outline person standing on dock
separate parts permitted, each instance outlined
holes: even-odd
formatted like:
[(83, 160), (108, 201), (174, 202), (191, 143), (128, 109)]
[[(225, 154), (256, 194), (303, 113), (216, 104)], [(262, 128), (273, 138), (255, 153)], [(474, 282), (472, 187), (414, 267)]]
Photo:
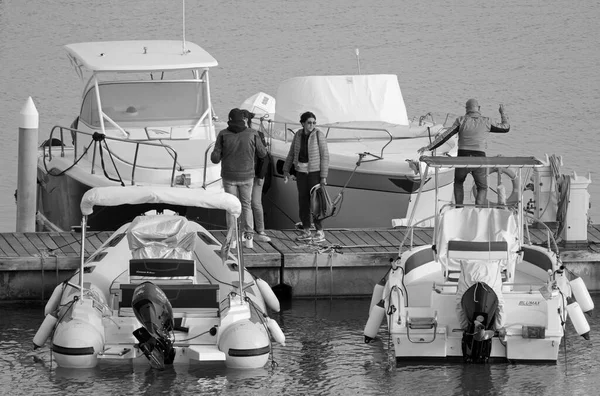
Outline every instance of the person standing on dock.
[[(297, 182), (299, 207), (299, 214), (303, 229), (302, 233), (296, 240), (301, 241), (324, 242), (325, 238), (322, 221), (311, 213), (311, 188), (318, 184), (325, 186), (329, 165), (329, 153), (325, 134), (316, 127), (316, 116), (310, 111), (301, 114), (300, 121), (303, 128), (296, 132), (293, 139), (283, 167), (284, 179), (286, 183), (290, 177), (290, 171), (293, 165), (296, 174), (295, 178)], [(310, 233), (311, 217), (317, 230), (315, 236)]]
[[(251, 203), (254, 222), (254, 227), (256, 232), (254, 239), (260, 242), (270, 242), (271, 238), (265, 233), (264, 213), (262, 203), (263, 187), (270, 163), (270, 156), (268, 154), (262, 158), (257, 155), (255, 158), (255, 175), (252, 188)], [(246, 118), (248, 128), (252, 128), (252, 120), (255, 116), (255, 114), (243, 108), (244, 117)], [(257, 130), (257, 132), (263, 145), (267, 147), (265, 137), (263, 132)]]
[[(252, 189), (255, 173), (255, 157), (263, 158), (267, 155), (267, 151), (256, 131), (247, 127), (243, 111), (235, 107), (229, 114), (228, 128), (219, 131), (211, 157), (211, 161), (216, 164), (222, 161), (221, 175), (225, 192), (235, 195), (239, 198), (242, 206), (242, 229), (244, 233), (244, 240), (252, 241), (254, 228), (251, 204)], [(232, 218), (227, 214), (227, 225), (230, 230)]]
[[(501, 116), (501, 122), (493, 122), (487, 117), (482, 116), (480, 112), (480, 107), (476, 99), (469, 99), (466, 103), (466, 114), (457, 118), (452, 126), (436, 138), (432, 143), (419, 149), (417, 153), (421, 154), (426, 150), (432, 151), (444, 143), (453, 136), (458, 133), (458, 151), (457, 156), (484, 157), (486, 156), (484, 149), (487, 149), (487, 141), (488, 133), (507, 133), (510, 129), (509, 121), (502, 104), (499, 107), (499, 112)], [(456, 205), (462, 205), (464, 200), (464, 191), (463, 184), (468, 174), (471, 173), (475, 182), (477, 191), (476, 200), (476, 205), (484, 205), (486, 201), (487, 189), (487, 170), (484, 168), (455, 168), (454, 185), (454, 197)]]

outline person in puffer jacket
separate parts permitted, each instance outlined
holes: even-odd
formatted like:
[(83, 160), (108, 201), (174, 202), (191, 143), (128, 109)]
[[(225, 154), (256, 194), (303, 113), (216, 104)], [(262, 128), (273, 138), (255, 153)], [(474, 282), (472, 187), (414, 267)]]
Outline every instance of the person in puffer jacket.
[[(239, 198), (242, 206), (242, 229), (246, 240), (252, 240), (254, 227), (251, 203), (251, 198), (255, 172), (255, 157), (263, 158), (267, 155), (267, 151), (256, 131), (247, 127), (243, 111), (235, 107), (229, 114), (228, 128), (219, 131), (211, 157), (211, 161), (216, 164), (221, 162), (221, 176), (225, 192), (233, 194)], [(227, 215), (227, 229), (231, 228), (232, 217)]]
[[(421, 154), (426, 150), (432, 151), (443, 144), (454, 135), (458, 133), (458, 151), (457, 156), (486, 157), (485, 151), (487, 148), (487, 140), (489, 133), (507, 133), (510, 129), (509, 121), (502, 104), (500, 105), (499, 110), (501, 117), (501, 122), (494, 122), (487, 117), (482, 116), (480, 112), (480, 107), (476, 99), (469, 99), (466, 103), (466, 114), (457, 118), (452, 126), (440, 135), (429, 145), (421, 148), (417, 151)], [(454, 196), (456, 205), (462, 205), (464, 198), (464, 191), (463, 184), (468, 174), (471, 173), (475, 182), (477, 191), (476, 200), (476, 205), (485, 205), (488, 186), (487, 181), (487, 172), (486, 168), (456, 168), (454, 180)]]
[[(299, 214), (303, 229), (303, 233), (297, 238), (298, 241), (315, 242), (325, 241), (325, 236), (321, 220), (312, 216), (311, 211), (311, 188), (318, 184), (325, 186), (329, 165), (329, 153), (325, 134), (316, 127), (316, 116), (311, 112), (304, 112), (300, 118), (300, 123), (304, 127), (296, 132), (293, 139), (283, 167), (284, 179), (287, 183), (292, 165), (295, 171), (298, 191), (299, 209)], [(317, 231), (314, 238), (310, 231), (311, 216)]]

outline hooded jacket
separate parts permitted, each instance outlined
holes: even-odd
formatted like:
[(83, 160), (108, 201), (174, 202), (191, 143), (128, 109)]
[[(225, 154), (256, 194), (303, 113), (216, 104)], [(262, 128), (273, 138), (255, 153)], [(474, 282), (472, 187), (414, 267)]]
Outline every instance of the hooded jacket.
[(211, 154), (211, 161), (216, 164), (222, 161), (221, 172), (221, 176), (223, 180), (232, 181), (239, 181), (252, 180), (255, 175), (255, 157), (263, 158), (267, 155), (267, 151), (260, 138), (257, 131), (246, 127), (245, 121), (228, 121), (228, 128), (220, 131), (217, 137), (213, 151)]

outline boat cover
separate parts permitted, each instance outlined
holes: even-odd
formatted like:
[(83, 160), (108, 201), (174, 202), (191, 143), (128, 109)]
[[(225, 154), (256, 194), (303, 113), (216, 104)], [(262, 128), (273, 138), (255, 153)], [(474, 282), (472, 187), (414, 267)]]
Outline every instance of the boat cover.
[[(442, 214), (437, 232), (436, 245), (438, 253), (438, 260), (447, 272), (456, 271), (460, 272), (456, 298), (456, 309), (462, 329), (468, 328), (469, 323), (463, 311), (461, 301), (463, 295), (468, 288), (479, 281), (485, 283), (493, 289), (498, 298), (498, 307), (495, 328), (503, 327), (505, 322), (504, 307), (504, 301), (502, 291), (502, 270), (506, 269), (508, 273), (513, 274), (518, 255), (519, 246), (517, 221), (511, 210), (500, 208), (486, 208), (464, 207), (449, 209)], [(456, 259), (448, 258), (448, 241), (489, 242), (506, 242), (508, 259), (502, 260), (481, 258), (477, 259)], [(482, 252), (484, 257), (486, 252)]]
[(166, 71), (196, 69), (218, 66), (217, 61), (206, 51), (196, 44), (186, 41), (184, 50), (183, 41), (173, 40), (131, 40), (125, 41), (88, 42), (71, 44), (64, 46), (74, 64), (79, 67), (84, 67), (93, 72), (127, 72), (150, 71)]
[(276, 102), (275, 121), (298, 123), (300, 116), (303, 112), (310, 111), (316, 115), (319, 124), (329, 124), (341, 122), (366, 121), (379, 121), (394, 124), (405, 125), (409, 124), (406, 108), (396, 75), (341, 75), (339, 76), (316, 76), (296, 77), (284, 81), (279, 85), (276, 96)]
[(182, 187), (144, 186), (129, 186), (125, 187), (117, 186), (112, 186), (108, 187), (98, 187), (90, 189), (84, 194), (80, 206), (83, 215), (89, 215), (93, 213), (93, 208), (95, 205), (102, 206), (115, 206), (127, 204), (162, 203), (184, 206), (201, 207), (212, 209), (220, 209), (225, 210), (230, 214), (237, 218), (241, 213), (241, 205), (239, 200), (235, 195), (220, 191), (209, 191), (202, 189), (193, 189)]
[(134, 219), (129, 228), (127, 234), (127, 238), (133, 259), (155, 258), (178, 259), (185, 259), (189, 260), (193, 258), (195, 236), (195, 232), (187, 230), (188, 220), (182, 216), (150, 215), (152, 216), (139, 216)]

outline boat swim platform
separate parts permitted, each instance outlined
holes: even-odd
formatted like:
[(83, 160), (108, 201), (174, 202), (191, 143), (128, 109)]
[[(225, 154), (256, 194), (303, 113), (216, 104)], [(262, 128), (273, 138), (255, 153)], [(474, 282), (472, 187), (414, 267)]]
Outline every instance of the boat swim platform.
[[(253, 275), (261, 278), (273, 287), (282, 284), (291, 287), (293, 298), (329, 297), (358, 297), (371, 295), (374, 285), (388, 272), (390, 260), (397, 257), (399, 244), (404, 240), (404, 247), (410, 246), (410, 236), (405, 239), (407, 227), (392, 228), (344, 229), (326, 229), (326, 242), (315, 245), (294, 241), (299, 234), (297, 230), (267, 230), (271, 243), (253, 241), (253, 249), (244, 248), (244, 264)], [(55, 285), (69, 277), (80, 266), (80, 232), (33, 232), (27, 233), (5, 232), (0, 234), (0, 300), (44, 300), (49, 297)], [(600, 291), (600, 224), (589, 224), (588, 229), (588, 241), (571, 248), (560, 247), (562, 262), (575, 274), (582, 277), (590, 291)], [(86, 234), (85, 255), (89, 256), (107, 240), (113, 232), (98, 232), (90, 231)], [(418, 246), (430, 243), (433, 233), (433, 228), (414, 228), (413, 245)], [(529, 227), (530, 241), (535, 245), (546, 245), (548, 241), (547, 230)], [(226, 230), (209, 231), (221, 242), (225, 241)]]

